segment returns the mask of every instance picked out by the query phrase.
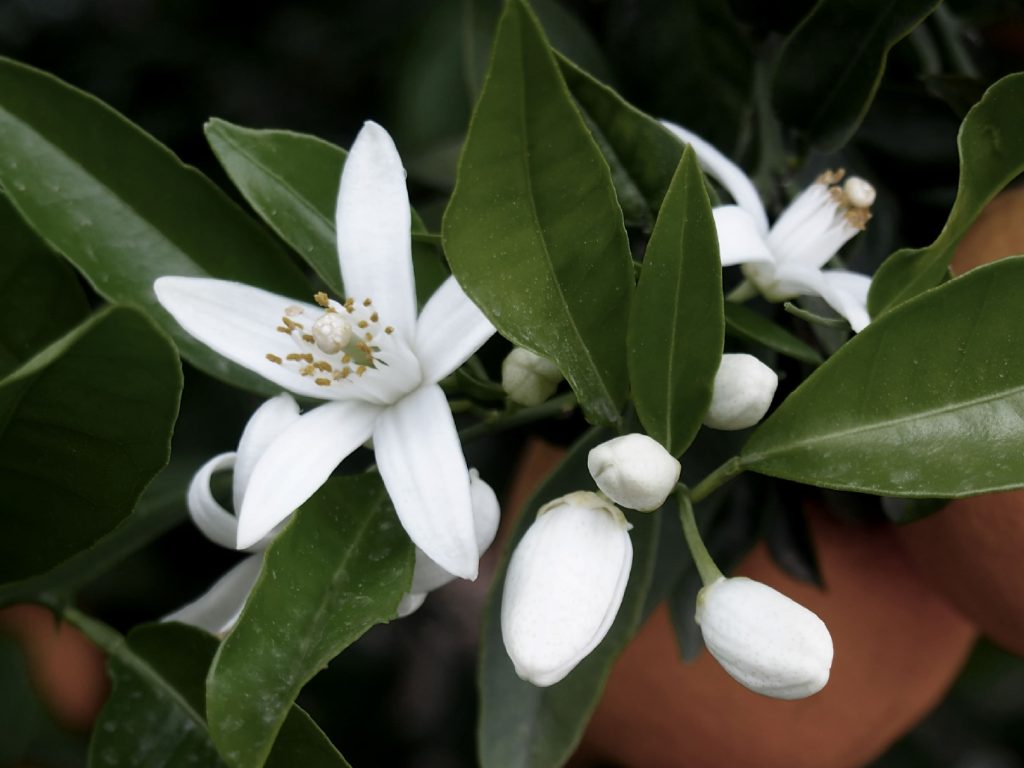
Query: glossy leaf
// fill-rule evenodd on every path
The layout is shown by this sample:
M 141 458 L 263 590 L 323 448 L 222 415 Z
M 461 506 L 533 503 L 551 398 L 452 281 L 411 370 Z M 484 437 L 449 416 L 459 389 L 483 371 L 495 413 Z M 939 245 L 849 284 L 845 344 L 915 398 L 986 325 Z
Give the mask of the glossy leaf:
M 1024 363 L 1019 352 L 1024 342 L 1024 316 L 1020 311 L 1020 287 L 1024 282 L 1024 257 L 1014 257 L 975 270 L 898 307 L 870 325 L 822 365 L 754 432 L 740 455 L 744 466 L 757 472 L 829 488 L 908 497 L 958 497 L 1024 486 L 1024 418 Z
M 627 239 L 609 170 L 571 98 L 538 23 L 520 0 L 512 0 L 506 7 L 497 34 L 488 78 L 476 107 L 460 163 L 457 185 L 443 221 L 444 249 L 458 281 L 506 338 L 556 361 L 592 421 L 617 421 L 627 388 L 625 336 L 634 277 Z
M 628 337 L 630 381 L 636 410 L 647 434 L 659 441 L 672 454 L 679 457 L 695 437 L 711 399 L 714 379 L 721 360 L 724 337 L 722 281 L 716 229 L 702 175 L 693 148 L 686 148 L 663 204 L 644 257 L 643 267 L 631 311 Z
M 164 274 L 211 276 L 242 281 L 301 298 L 308 292 L 303 276 L 273 240 L 200 173 L 184 165 L 168 150 L 103 103 L 45 73 L 6 59 L 0 59 L 0 183 L 21 215 L 56 250 L 69 259 L 105 299 L 139 306 L 171 334 L 189 361 L 224 380 L 262 392 L 274 391 L 264 380 L 228 362 L 186 334 L 158 304 L 152 290 L 153 280 Z
M 608 435 L 600 430 L 592 430 L 574 446 L 560 467 L 541 484 L 527 505 L 505 550 L 501 566 L 491 590 L 484 617 L 480 663 L 481 702 L 479 732 L 480 763 L 485 768 L 546 768 L 563 765 L 575 748 L 598 701 L 613 663 L 641 623 L 646 594 L 651 580 L 656 555 L 660 513 L 632 515 L 633 564 L 623 601 L 613 625 L 600 645 L 563 680 L 551 687 L 539 688 L 518 678 L 503 645 L 500 623 L 501 598 L 505 574 L 512 549 L 523 535 L 542 504 L 567 493 L 593 486 L 586 467 L 587 452 Z
M 982 99 L 966 116 L 961 126 L 957 141 L 960 159 L 960 177 L 955 202 L 942 231 L 931 245 L 918 249 L 902 249 L 892 254 L 876 273 L 869 294 L 869 310 L 874 317 L 940 283 L 946 274 L 956 246 L 987 203 L 1024 170 L 1024 135 L 1019 128 L 1024 122 L 1024 72 L 1005 77 L 989 88 Z
M 115 308 L 101 312 L 39 353 L 0 383 L 0 484 L 4 489 L 6 534 L 0 538 L 0 583 L 23 579 L 44 572 L 93 543 L 129 515 L 145 486 L 168 460 L 170 439 L 182 384 L 180 365 L 170 341 L 146 318 L 133 309 Z
M 257 130 L 241 127 L 219 119 L 212 119 L 204 126 L 207 140 L 227 173 L 249 203 L 283 240 L 305 259 L 336 295 L 344 296 L 337 251 L 334 218 L 340 176 L 347 153 L 340 148 L 312 136 L 281 130 Z
M 783 122 L 802 131 L 811 143 L 822 150 L 835 150 L 846 144 L 864 118 L 878 88 L 890 49 L 907 35 L 938 6 L 939 0 L 820 0 L 786 40 L 776 68 L 773 86 L 773 105 Z
M 113 690 L 97 721 L 90 745 L 89 768 L 108 766 L 148 768 L 154 765 L 176 768 L 180 766 L 223 766 L 208 732 L 204 714 L 204 693 L 205 677 L 218 645 L 216 639 L 192 627 L 176 623 L 142 625 L 123 639 L 110 629 L 86 620 L 83 626 L 108 654 Z M 306 713 L 294 706 L 266 764 L 275 768 L 347 768 L 348 764 Z
M 53 254 L 23 222 L 4 196 L 0 194 L 0 339 L 0 379 L 48 344 L 75 326 L 87 316 L 89 309 L 85 294 L 74 273 L 60 258 Z
M 233 767 L 261 765 L 301 687 L 331 660 L 372 626 L 394 618 L 399 601 L 410 585 L 414 550 L 397 520 L 381 480 L 373 473 L 333 479 L 295 513 L 291 522 L 269 548 L 261 574 L 236 627 L 221 646 L 210 672 L 207 685 L 207 702 L 211 731 L 222 755 Z
M 822 360 L 822 356 L 816 349 L 754 310 L 744 305 L 733 302 L 725 302 L 724 309 L 726 332 L 733 336 L 760 344 L 779 353 L 800 361 L 811 364 L 819 364 Z

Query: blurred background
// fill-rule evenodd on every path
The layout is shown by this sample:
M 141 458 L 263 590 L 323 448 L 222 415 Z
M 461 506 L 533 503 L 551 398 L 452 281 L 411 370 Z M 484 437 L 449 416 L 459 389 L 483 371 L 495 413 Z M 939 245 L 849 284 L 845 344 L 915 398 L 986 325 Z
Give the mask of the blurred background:
M 487 63 L 490 36 L 501 6 L 493 0 L 415 0 L 248 2 L 189 0 L 0 0 L 0 53 L 45 70 L 106 101 L 236 196 L 203 138 L 202 123 L 213 115 L 253 128 L 284 128 L 308 132 L 346 147 L 365 119 L 380 121 L 393 134 L 407 166 L 414 204 L 435 231 L 454 178 L 459 148 Z M 751 0 L 537 0 L 533 4 L 555 46 L 648 113 L 681 122 L 754 167 L 758 148 L 750 133 L 757 58 L 767 56 L 813 4 L 805 0 L 768 5 Z M 441 768 L 475 765 L 475 642 L 486 577 L 475 585 L 457 584 L 440 591 L 412 618 L 372 630 L 310 684 L 299 700 L 354 765 Z M 1024 68 L 1024 14 L 1016 2 L 962 2 L 949 6 L 941 24 L 955 23 L 973 67 L 953 78 L 919 76 L 929 41 L 913 35 L 894 49 L 878 99 L 854 141 L 839 159 L 880 187 L 875 221 L 848 256 L 849 265 L 868 273 L 898 245 L 924 245 L 938 233 L 954 198 L 957 180 L 956 131 L 964 111 L 997 76 Z M 122 631 L 165 614 L 198 594 L 230 565 L 234 555 L 212 546 L 186 522 L 182 491 L 192 469 L 212 453 L 231 449 L 257 402 L 189 369 L 171 467 L 148 502 L 165 508 L 150 545 L 94 579 L 77 598 L 80 605 Z M 76 766 L 85 764 L 88 724 L 103 684 L 96 657 L 63 632 L 55 636 L 48 615 L 17 608 L 0 614 L 0 765 Z M 1015 768 L 1024 766 L 1024 661 L 981 640 L 944 702 L 873 765 L 878 767 L 947 766 L 958 768 Z M 485 439 L 466 448 L 470 460 L 503 496 L 509 492 L 514 468 Z M 544 436 L 555 444 L 568 444 L 583 427 L 578 421 L 552 425 Z M 493 373 L 503 351 L 499 346 L 483 354 Z M 53 689 L 72 689 L 70 700 L 54 703 Z M 812 158 L 814 172 L 837 158 Z M 885 707 L 885 693 L 861 706 Z M 513 433 L 501 439 L 519 444 L 525 436 Z

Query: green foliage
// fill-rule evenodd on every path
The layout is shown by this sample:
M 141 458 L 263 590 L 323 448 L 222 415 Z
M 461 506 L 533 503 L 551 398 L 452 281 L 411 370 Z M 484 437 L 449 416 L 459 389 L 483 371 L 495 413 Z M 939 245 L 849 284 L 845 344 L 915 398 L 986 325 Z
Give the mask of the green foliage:
M 901 305 L 867 327 L 814 372 L 753 434 L 740 455 L 746 469 L 813 485 L 885 495 L 912 497 L 957 497 L 1024 486 L 1024 424 L 1018 415 L 1024 407 L 1024 364 L 1019 353 L 1024 339 L 1024 317 L 1020 312 L 1020 287 L 1024 282 L 1024 257 L 1014 257 L 973 271 Z
M 645 254 L 643 268 L 633 303 L 628 334 L 630 383 L 637 412 L 647 433 L 662 443 L 671 454 L 681 456 L 696 435 L 712 396 L 713 382 L 721 360 L 724 332 L 722 282 L 716 229 L 702 175 L 693 149 L 687 146 L 668 191 Z
M 211 733 L 226 762 L 239 768 L 263 764 L 302 685 L 373 625 L 392 619 L 412 579 L 413 549 L 397 520 L 381 480 L 373 473 L 331 480 L 295 513 L 294 518 L 267 551 L 263 569 L 238 623 L 219 649 L 207 681 L 207 704 Z
M 758 343 L 770 349 L 799 361 L 811 364 L 819 364 L 822 360 L 821 354 L 807 343 L 752 309 L 744 305 L 727 301 L 724 306 L 724 313 L 726 332 L 736 337 Z
M 626 396 L 626 326 L 634 278 L 621 212 L 615 197 L 609 169 L 574 105 L 538 22 L 519 0 L 508 3 L 498 30 L 488 77 L 477 105 L 460 162 L 457 185 L 445 215 L 443 231 L 445 253 L 460 284 L 508 339 L 556 361 L 590 419 L 597 422 L 616 421 Z

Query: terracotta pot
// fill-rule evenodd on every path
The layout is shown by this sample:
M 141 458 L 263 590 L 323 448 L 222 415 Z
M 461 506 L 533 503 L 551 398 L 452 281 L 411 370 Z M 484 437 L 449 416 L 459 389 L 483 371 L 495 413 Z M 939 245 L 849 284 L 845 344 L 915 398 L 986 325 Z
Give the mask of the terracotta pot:
M 1014 653 L 1024 656 L 1024 578 L 1020 564 L 1024 549 L 1024 491 L 979 496 L 953 502 L 944 510 L 928 518 L 900 527 L 899 537 L 914 563 L 929 582 L 978 625 L 987 636 Z M 952 263 L 954 272 L 959 273 L 1008 255 L 1024 254 L 1024 187 L 1004 191 L 990 203 L 961 242 Z
M 877 756 L 935 706 L 952 682 L 975 640 L 975 629 L 929 588 L 907 561 L 889 527 L 862 529 L 842 525 L 821 514 L 812 517 L 812 529 L 827 590 L 821 591 L 781 573 L 761 546 L 748 556 L 737 572 L 770 584 L 819 614 L 832 632 L 836 652 L 830 681 L 822 692 L 802 701 L 778 701 L 754 694 L 738 684 L 704 651 L 692 665 L 679 660 L 674 637 L 664 606 L 656 611 L 615 666 L 602 701 L 584 738 L 576 765 L 583 766 L 609 761 L 636 768 L 834 768 L 861 766 Z

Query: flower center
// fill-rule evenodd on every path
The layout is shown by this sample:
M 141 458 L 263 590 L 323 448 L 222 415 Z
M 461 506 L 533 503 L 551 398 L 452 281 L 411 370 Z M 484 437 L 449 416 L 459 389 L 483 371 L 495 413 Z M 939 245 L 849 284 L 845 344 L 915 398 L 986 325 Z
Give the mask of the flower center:
M 841 168 L 835 171 L 826 171 L 819 176 L 816 182 L 825 185 L 838 210 L 838 214 L 857 230 L 864 230 L 868 221 L 872 215 L 870 209 L 876 198 L 876 189 L 863 178 L 855 176 L 845 177 L 845 170 Z

